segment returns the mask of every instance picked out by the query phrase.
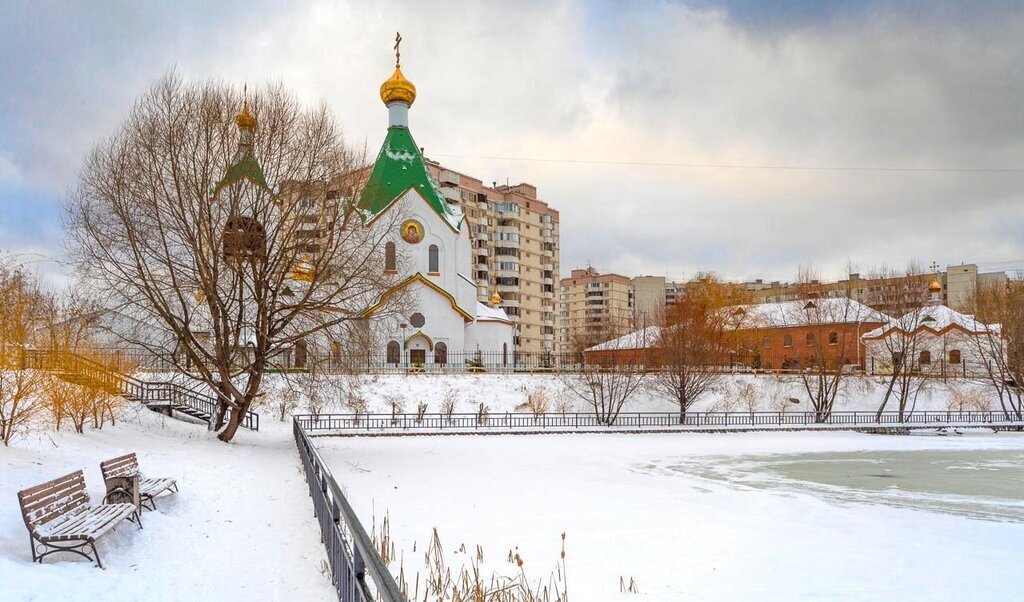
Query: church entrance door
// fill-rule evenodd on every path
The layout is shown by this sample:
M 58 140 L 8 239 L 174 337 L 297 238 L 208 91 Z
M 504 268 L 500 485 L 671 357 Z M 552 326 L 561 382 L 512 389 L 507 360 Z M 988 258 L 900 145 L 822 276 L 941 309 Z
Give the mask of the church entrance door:
M 410 357 L 410 362 L 414 365 L 424 365 L 426 362 L 426 350 L 422 349 L 412 349 L 409 351 Z

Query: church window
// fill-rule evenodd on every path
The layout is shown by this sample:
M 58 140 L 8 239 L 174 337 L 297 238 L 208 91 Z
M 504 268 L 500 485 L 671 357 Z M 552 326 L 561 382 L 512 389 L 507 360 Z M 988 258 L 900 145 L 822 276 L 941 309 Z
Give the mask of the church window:
M 394 242 L 387 242 L 385 246 L 385 271 L 397 271 L 396 247 Z
M 447 354 L 448 355 L 447 345 L 444 342 L 440 342 L 435 345 L 434 352 L 434 363 L 440 365 L 446 365 L 448 362 Z
M 769 336 L 765 336 L 762 341 L 762 347 L 766 349 L 771 348 L 771 337 Z
M 829 337 L 828 339 L 829 345 L 837 345 L 838 343 L 838 334 L 836 331 L 832 331 L 829 333 Z
M 960 364 L 962 360 L 960 350 L 953 349 L 949 353 L 949 362 L 952 364 Z
M 920 352 L 919 359 L 919 365 L 927 365 L 931 364 L 931 354 L 929 350 L 925 350 Z
M 413 327 L 418 328 L 422 328 L 425 324 L 425 318 L 422 313 L 417 312 L 410 316 L 410 323 Z
M 807 333 L 806 338 L 805 336 L 806 341 L 806 345 L 811 346 L 815 345 L 815 338 L 814 333 Z
M 793 343 L 792 335 L 788 334 L 787 333 L 784 337 L 784 347 L 792 347 Z
M 439 250 L 437 245 L 430 245 L 428 251 L 428 272 L 433 273 L 439 273 Z
M 387 361 L 388 364 L 400 364 L 401 350 L 400 344 L 396 341 L 390 341 L 387 345 L 386 349 Z

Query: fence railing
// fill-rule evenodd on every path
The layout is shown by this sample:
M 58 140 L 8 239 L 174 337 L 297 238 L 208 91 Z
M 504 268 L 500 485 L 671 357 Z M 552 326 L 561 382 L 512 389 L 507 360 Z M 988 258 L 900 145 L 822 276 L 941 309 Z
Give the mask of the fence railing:
M 971 426 L 1024 427 L 1024 421 L 1018 416 L 1004 414 L 1000 411 L 921 411 L 910 413 L 887 411 L 876 417 L 876 412 L 842 411 L 825 415 L 814 412 L 687 412 L 682 421 L 678 412 L 622 412 L 610 424 L 593 413 L 550 413 L 535 415 L 531 413 L 427 413 L 422 415 L 411 413 L 387 414 L 326 414 L 296 416 L 295 421 L 309 434 L 437 431 L 468 432 L 544 432 L 669 429 L 674 430 L 692 430 L 722 428 L 765 428 L 770 427 L 793 428 L 811 427 L 864 428 L 923 428 L 949 426 Z
M 173 382 L 159 381 L 146 381 L 120 373 L 113 368 L 77 353 L 57 352 L 50 350 L 26 350 L 23 355 L 22 367 L 50 371 L 56 371 L 79 375 L 89 384 L 100 386 L 109 391 L 115 391 L 147 405 L 165 404 L 170 407 L 175 405 L 190 408 L 213 419 L 217 412 L 220 403 L 215 397 Z M 259 415 L 251 411 L 247 411 L 240 421 L 240 426 L 253 431 L 259 431 Z
M 401 593 L 396 581 L 380 558 L 370 537 L 365 530 L 327 466 L 304 431 L 302 425 L 304 416 L 296 416 L 293 421 L 293 433 L 313 503 L 314 511 L 320 526 L 323 543 L 326 549 L 332 577 L 340 602 L 405 602 L 406 598 Z M 372 587 L 366 578 L 368 574 L 372 582 Z

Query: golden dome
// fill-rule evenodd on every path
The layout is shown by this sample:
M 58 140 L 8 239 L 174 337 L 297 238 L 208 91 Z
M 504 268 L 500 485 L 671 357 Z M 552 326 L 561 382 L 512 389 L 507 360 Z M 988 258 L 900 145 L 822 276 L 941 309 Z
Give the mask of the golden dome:
M 942 292 L 941 291 L 942 288 L 936 277 L 932 282 L 929 287 L 929 292 L 934 293 Z
M 237 125 L 240 129 L 254 129 L 256 125 L 256 119 L 249 111 L 247 101 L 243 103 L 243 108 L 241 113 L 237 115 L 235 120 Z
M 380 92 L 381 98 L 385 105 L 395 101 L 401 101 L 411 106 L 415 100 L 416 96 L 416 87 L 405 77 L 397 66 L 391 77 L 381 85 Z
M 496 306 L 501 303 L 502 299 L 498 293 L 496 289 L 492 295 L 490 299 L 491 303 L 495 306 Z

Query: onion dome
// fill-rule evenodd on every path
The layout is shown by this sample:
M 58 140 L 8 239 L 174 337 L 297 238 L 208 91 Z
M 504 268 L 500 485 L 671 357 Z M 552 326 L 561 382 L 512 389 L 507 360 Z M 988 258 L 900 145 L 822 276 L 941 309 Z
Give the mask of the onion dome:
M 929 287 L 929 292 L 933 293 L 937 293 L 941 292 L 942 288 L 936 277 L 932 282 Z
M 256 119 L 249 111 L 247 101 L 243 103 L 242 112 L 236 116 L 235 121 L 237 126 L 241 129 L 247 129 L 251 130 L 256 128 Z
M 490 299 L 492 305 L 496 306 L 500 304 L 502 300 L 502 299 L 496 289 L 495 289 Z
M 411 106 L 415 100 L 416 96 L 416 88 L 409 80 L 404 77 L 399 67 L 397 67 L 391 77 L 381 85 L 380 92 L 381 98 L 385 105 L 395 102 L 403 102 Z

